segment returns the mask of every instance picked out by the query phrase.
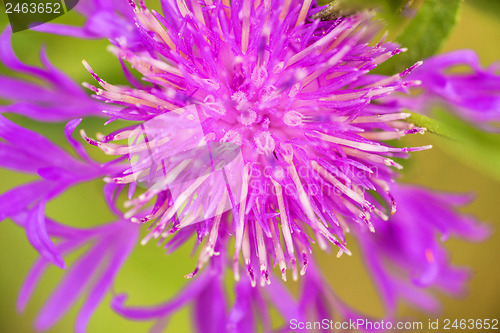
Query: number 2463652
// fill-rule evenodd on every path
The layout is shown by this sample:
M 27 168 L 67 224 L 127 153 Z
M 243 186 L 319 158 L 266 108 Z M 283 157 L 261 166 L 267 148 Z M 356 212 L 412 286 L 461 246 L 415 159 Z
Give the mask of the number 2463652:
M 6 3 L 6 13 L 9 14 L 22 14 L 20 13 L 26 14 L 30 13 L 31 14 L 61 14 L 62 7 L 60 3 L 36 3 L 20 3 L 14 4 L 10 3 Z
M 498 330 L 498 319 L 458 319 L 452 320 L 448 319 L 444 319 L 444 324 L 443 329 L 449 330 L 450 329 L 458 329 L 462 330 L 467 329 Z

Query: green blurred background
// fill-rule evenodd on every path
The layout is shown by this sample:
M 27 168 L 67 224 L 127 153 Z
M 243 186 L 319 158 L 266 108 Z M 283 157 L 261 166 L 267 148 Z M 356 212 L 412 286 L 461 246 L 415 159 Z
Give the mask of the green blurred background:
M 483 169 L 470 162 L 473 158 L 458 144 L 432 134 L 405 138 L 401 144 L 408 145 L 434 144 L 433 150 L 413 154 L 401 177 L 406 182 L 425 185 L 438 190 L 475 193 L 478 199 L 462 210 L 476 216 L 494 229 L 500 220 L 500 178 L 494 169 L 500 170 L 500 164 Z M 487 241 L 475 244 L 453 239 L 446 242 L 453 264 L 471 267 L 474 272 L 467 294 L 456 299 L 442 294 L 443 311 L 439 314 L 421 313 L 403 303 L 400 308 L 401 315 L 410 316 L 426 322 L 428 318 L 436 316 L 453 319 L 472 318 L 500 318 L 500 268 L 498 256 L 500 248 L 500 234 L 495 232 Z M 37 313 L 62 275 L 61 270 L 50 268 L 24 314 L 16 314 L 15 307 L 18 290 L 37 255 L 26 239 L 23 230 L 7 220 L 0 224 L 0 333 L 33 332 L 32 324 Z M 120 274 L 115 287 L 116 292 L 129 292 L 129 304 L 155 304 L 172 297 L 186 282 L 183 276 L 194 268 L 196 262 L 190 255 L 192 241 L 173 255 L 168 256 L 153 244 L 138 246 Z M 93 80 L 80 63 L 85 58 L 101 77 L 112 83 L 125 83 L 118 61 L 105 51 L 106 41 L 82 41 L 71 38 L 50 36 L 28 30 L 13 35 L 14 48 L 21 60 L 38 65 L 38 52 L 41 45 L 46 43 L 50 60 L 78 82 Z M 479 1 L 469 0 L 462 8 L 459 23 L 441 51 L 471 48 L 478 52 L 483 66 L 500 59 L 500 1 Z M 350 305 L 373 316 L 381 316 L 383 311 L 375 289 L 361 262 L 353 242 L 353 256 L 337 259 L 334 254 L 319 254 L 318 259 L 326 276 L 339 295 Z M 101 183 L 97 181 L 74 188 L 47 206 L 48 216 L 76 226 L 90 226 L 109 221 L 113 218 L 104 205 L 100 193 Z M 112 296 L 108 296 L 91 320 L 88 332 L 147 332 L 152 323 L 127 321 L 110 311 L 108 304 Z M 61 130 L 62 124 L 38 124 L 14 117 L 16 121 L 40 132 L 67 148 Z M 0 193 L 34 178 L 0 169 Z M 184 309 L 171 319 L 167 332 L 188 332 L 192 331 L 188 309 Z M 48 332 L 73 332 L 73 324 L 81 299 L 65 318 Z M 91 136 L 102 129 L 100 120 L 86 120 L 82 125 Z M 56 22 L 77 24 L 84 21 L 74 12 L 59 18 Z M 2 29 L 6 24 L 6 17 L 2 10 L 0 21 Z M 91 155 L 101 158 L 101 153 L 91 149 Z M 77 253 L 67 259 L 70 263 L 76 257 Z M 6 69 L 0 66 L 1 74 Z

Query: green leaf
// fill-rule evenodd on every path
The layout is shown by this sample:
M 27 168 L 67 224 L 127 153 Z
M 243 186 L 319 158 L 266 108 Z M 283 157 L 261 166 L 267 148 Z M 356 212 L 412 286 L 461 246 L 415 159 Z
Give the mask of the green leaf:
M 326 18 L 330 19 L 341 16 L 346 16 L 350 15 L 354 12 L 376 8 L 378 10 L 380 17 L 386 20 L 394 17 L 396 13 L 400 13 L 400 12 L 408 1 L 409 0 L 332 0 L 318 0 L 319 5 L 328 5 L 328 8 L 324 11 Z
M 426 128 L 428 132 L 442 136 L 448 138 L 453 138 L 453 137 L 445 124 L 438 120 L 419 114 L 409 111 L 403 111 L 412 115 L 405 120 L 419 127 L 423 127 Z
M 500 1 L 484 0 L 475 0 L 473 1 L 468 1 L 468 4 L 473 6 L 481 10 L 482 10 L 488 14 L 493 15 L 500 16 Z
M 460 5 L 463 0 L 423 0 L 423 2 L 414 18 L 407 24 L 399 35 L 396 40 L 402 47 L 408 48 L 408 51 L 393 58 L 381 65 L 378 71 L 385 74 L 392 74 L 400 72 L 417 62 L 433 55 L 438 51 L 445 40 L 449 35 L 457 21 Z
M 486 132 L 451 114 L 451 113 L 440 110 L 434 113 L 436 118 L 445 128 L 446 132 L 453 140 L 442 140 L 442 146 L 445 151 L 467 165 L 487 175 L 500 181 L 500 134 Z

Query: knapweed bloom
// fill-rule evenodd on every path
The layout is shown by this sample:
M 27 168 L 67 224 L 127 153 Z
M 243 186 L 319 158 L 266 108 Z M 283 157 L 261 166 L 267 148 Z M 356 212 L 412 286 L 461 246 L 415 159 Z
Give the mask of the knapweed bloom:
M 82 1 L 79 11 L 89 16 L 84 28 L 41 25 L 35 29 L 83 37 L 109 37 L 109 49 L 120 61 L 130 85 L 120 86 L 105 82 L 86 61 L 82 62 L 97 83 L 83 85 L 94 93 L 91 99 L 44 58 L 44 69 L 30 67 L 17 60 L 10 47 L 8 30 L 2 37 L 2 60 L 9 68 L 34 76 L 49 85 L 52 89 L 2 76 L 1 87 L 18 84 L 20 91 L 10 90 L 2 96 L 15 102 L 3 108 L 38 120 L 50 121 L 100 115 L 124 125 L 122 129 L 107 134 L 87 135 L 83 128 L 80 133 L 87 142 L 117 159 L 103 165 L 92 161 L 72 135 L 80 121 L 70 120 L 64 131 L 78 158 L 58 149 L 46 139 L 1 117 L 2 148 L 11 157 L 3 166 L 40 175 L 40 181 L 9 191 L 0 198 L 3 218 L 10 217 L 25 229 L 32 244 L 42 255 L 25 282 L 18 303 L 21 311 L 49 261 L 64 268 L 62 256 L 90 243 L 90 248 L 74 263 L 41 312 L 36 325 L 40 330 L 51 327 L 88 288 L 89 293 L 77 320 L 76 331 L 84 331 L 91 315 L 110 288 L 114 279 L 137 240 L 139 227 L 146 223 L 149 229 L 141 244 L 155 240 L 171 252 L 194 237 L 200 247 L 198 261 L 192 272 L 174 272 L 194 279 L 178 297 L 163 304 L 146 308 L 125 307 L 125 295 L 116 295 L 111 307 L 124 317 L 136 320 L 157 320 L 156 329 L 161 330 L 171 315 L 185 304 L 192 304 L 199 332 L 254 331 L 260 322 L 271 331 L 267 299 L 285 319 L 306 318 L 312 313 L 319 318 L 333 309 L 343 318 L 359 318 L 360 314 L 348 307 L 327 287 L 310 253 L 334 245 L 339 255 L 351 253 L 344 234 L 350 232 L 358 238 L 391 317 L 396 298 L 403 297 L 426 309 L 433 305 L 428 294 L 415 289 L 442 285 L 443 278 L 454 282 L 450 291 L 459 291 L 466 274 L 449 266 L 443 251 L 435 240 L 435 232 L 454 233 L 469 238 L 483 238 L 487 233 L 471 220 L 456 214 L 450 207 L 454 199 L 394 184 L 397 169 L 403 168 L 396 160 L 431 146 L 399 148 L 386 143 L 409 134 L 423 134 L 426 129 L 413 126 L 403 108 L 421 111 L 423 103 L 405 103 L 405 95 L 434 77 L 418 71 L 422 61 L 393 76 L 370 75 L 370 71 L 405 49 L 384 40 L 373 42 L 378 30 L 369 11 L 325 21 L 312 18 L 323 9 L 311 0 L 162 1 L 163 15 L 149 9 L 142 3 Z M 44 204 L 74 184 L 102 177 L 106 201 L 118 217 L 116 222 L 92 229 L 76 229 L 45 218 Z M 291 298 L 273 273 L 273 266 L 283 280 L 305 275 L 299 300 Z M 236 300 L 229 306 L 224 293 L 224 271 L 231 266 L 236 282 Z M 409 274 L 392 275 L 385 265 L 390 261 Z M 428 213 L 416 193 L 437 204 Z M 121 193 L 126 191 L 125 211 L 117 203 Z M 473 93 L 479 96 L 489 87 L 487 83 Z M 51 237 L 60 240 L 54 246 Z
M 440 104 L 446 108 L 451 109 L 458 115 L 468 121 L 484 129 L 497 132 L 499 128 L 494 126 L 500 122 L 500 86 L 499 67 L 496 63 L 483 69 L 477 56 L 472 50 L 459 50 L 425 60 L 425 64 L 411 74 L 411 78 L 415 80 L 422 80 L 426 84 L 421 86 L 421 93 L 410 97 L 401 96 L 399 100 L 403 108 L 411 108 L 423 113 L 429 112 L 435 104 Z M 456 68 L 461 66 L 467 70 L 452 72 Z
M 361 224 L 373 231 L 372 216 L 384 219 L 396 210 L 389 188 L 394 169 L 400 167 L 392 158 L 430 147 L 396 148 L 385 145 L 383 141 L 425 131 L 402 121 L 409 116 L 386 104 L 375 102 L 381 97 L 419 85 L 420 81 L 406 81 L 403 77 L 420 64 L 392 77 L 371 77 L 368 72 L 401 50 L 392 43 L 367 44 L 373 36 L 367 13 L 325 22 L 308 22 L 307 18 L 316 11 L 308 2 L 283 3 L 281 10 L 271 11 L 271 2 L 254 3 L 245 1 L 227 7 L 222 3 L 206 4 L 190 3 L 185 7 L 166 2 L 165 17 L 133 4 L 139 30 L 144 37 L 144 50 L 129 49 L 126 39 L 114 41 L 109 50 L 136 69 L 147 83 L 129 87 L 114 86 L 101 78 L 84 62 L 101 87 L 85 86 L 93 90 L 99 100 L 125 106 L 121 111 L 108 113 L 114 119 L 141 121 L 142 125 L 92 139 L 83 134 L 88 141 L 108 154 L 131 157 L 132 166 L 119 175 L 105 179 L 108 183 L 136 185 L 139 179 L 152 186 L 125 204 L 132 208 L 125 215 L 132 217 L 154 198 L 154 206 L 146 217 L 133 220 L 140 223 L 155 222 L 146 241 L 152 238 L 163 240 L 175 233 L 181 235 L 195 227 L 200 241 L 205 238 L 198 265 L 189 277 L 194 276 L 217 251 L 219 234 L 228 231 L 235 236 L 234 257 L 235 277 L 239 278 L 239 260 L 241 255 L 251 280 L 269 284 L 270 263 L 277 263 L 285 281 L 288 267 L 296 280 L 299 268 L 305 273 L 313 239 L 323 250 L 332 242 L 343 253 L 350 254 L 342 233 L 350 223 Z M 388 211 L 368 194 L 368 190 L 382 192 L 390 207 Z M 126 144 L 113 143 L 127 138 Z

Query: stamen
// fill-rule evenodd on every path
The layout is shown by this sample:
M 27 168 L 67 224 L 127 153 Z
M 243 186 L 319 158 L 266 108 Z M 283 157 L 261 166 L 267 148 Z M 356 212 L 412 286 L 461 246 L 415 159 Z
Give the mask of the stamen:
M 354 191 L 343 184 L 336 178 L 330 173 L 315 161 L 311 161 L 311 165 L 315 171 L 327 180 L 334 186 L 340 190 L 344 194 L 351 199 L 359 204 L 363 207 L 369 209 L 372 205 L 367 201 L 359 194 Z
M 241 10 L 240 14 L 242 17 L 242 45 L 241 49 L 243 54 L 247 54 L 246 53 L 248 49 L 250 30 L 250 21 L 251 1 L 249 0 L 243 0 L 243 4 L 242 11 Z
M 253 270 L 251 266 L 251 259 L 250 245 L 248 228 L 245 228 L 243 241 L 242 244 L 242 254 L 245 266 L 246 266 L 249 277 L 251 281 L 251 284 L 254 288 L 256 285 L 255 277 L 254 275 Z
M 285 209 L 285 205 L 281 185 L 274 180 L 275 179 L 270 178 L 275 188 L 277 197 L 280 216 L 280 220 L 282 228 L 283 235 L 287 249 L 287 251 L 292 261 L 292 265 L 295 263 L 294 248 L 292 236 L 287 214 Z
M 290 6 L 292 0 L 285 0 L 282 6 L 282 9 L 279 18 L 280 21 L 283 21 L 286 17 L 288 14 Z
M 195 269 L 192 273 L 185 275 L 185 278 L 190 279 L 196 275 L 197 273 L 205 264 L 211 257 L 215 255 L 220 255 L 216 252 L 214 250 L 218 237 L 219 233 L 219 227 L 228 197 L 227 196 L 227 191 L 224 192 L 223 196 L 216 210 L 216 215 L 210 232 L 206 244 L 199 257 L 198 263 Z
M 159 230 L 154 232 L 154 238 L 158 238 L 168 222 L 179 210 L 185 203 L 188 199 L 201 184 L 211 175 L 209 174 L 200 177 L 195 181 L 182 193 L 178 196 L 174 203 L 164 214 L 159 222 L 157 223 Z
M 355 149 L 343 146 L 342 149 L 344 153 L 350 156 L 360 158 L 360 159 L 379 164 L 383 164 L 383 165 L 395 167 L 397 169 L 402 169 L 403 167 L 399 164 L 392 160 L 384 156 L 379 155 L 372 153 L 365 152 Z
M 308 12 L 311 5 L 312 0 L 304 0 L 300 11 L 299 16 L 296 22 L 296 27 L 300 25 L 304 24 Z
M 411 66 L 401 73 L 396 74 L 391 76 L 392 77 L 385 78 L 366 86 L 367 88 L 371 87 L 380 86 L 384 86 L 400 80 L 403 77 L 409 74 L 410 72 L 419 67 L 423 64 L 423 61 L 418 61 L 418 62 Z
M 272 234 L 273 243 L 276 260 L 278 264 L 282 274 L 282 277 L 283 281 L 287 281 L 286 275 L 286 271 L 287 267 L 285 259 L 283 250 L 281 246 L 280 239 L 279 230 L 277 230 L 278 227 L 274 219 L 270 218 L 269 221 L 270 227 Z
M 245 213 L 249 182 L 249 162 L 244 167 L 242 177 L 241 199 L 240 203 L 239 216 L 239 221 L 236 221 L 235 226 L 235 252 L 234 257 L 233 270 L 236 281 L 239 281 L 239 255 L 241 250 L 243 238 L 243 234 L 245 226 Z
M 402 113 L 385 114 L 381 115 L 365 116 L 361 116 L 356 118 L 351 122 L 354 123 L 369 123 L 382 122 L 386 122 L 396 120 L 401 120 L 409 118 L 412 115 L 409 113 L 400 112 Z
M 288 167 L 288 172 L 294 183 L 297 189 L 299 200 L 308 218 L 312 222 L 311 228 L 316 229 L 317 219 L 310 202 L 309 197 L 305 191 L 301 182 L 299 176 L 293 163 Z
M 334 29 L 326 35 L 305 49 L 297 53 L 290 58 L 287 62 L 285 68 L 289 67 L 301 60 L 315 51 L 320 49 L 333 40 L 345 29 L 348 24 L 344 20 L 338 27 L 338 29 Z M 307 0 L 310 1 L 312 0 Z
M 177 2 L 178 7 L 180 12 L 183 17 L 187 17 L 186 16 L 189 12 L 189 10 L 185 2 L 185 0 L 176 0 Z
M 314 131 L 313 134 L 320 139 L 325 141 L 334 143 L 354 148 L 365 151 L 374 152 L 406 152 L 411 151 L 429 149 L 433 146 L 427 146 L 407 148 L 395 148 L 391 147 L 383 146 L 375 142 L 366 143 L 335 137 L 318 131 Z
M 200 0 L 191 0 L 191 2 L 195 16 L 203 25 L 206 25 L 201 7 L 199 1 Z
M 267 258 L 267 254 L 264 237 L 263 231 L 258 222 L 255 222 L 255 237 L 257 245 L 258 256 L 260 264 L 261 278 L 261 286 L 264 286 L 266 283 L 270 284 L 268 268 Z

